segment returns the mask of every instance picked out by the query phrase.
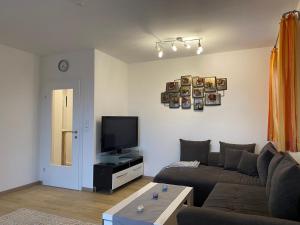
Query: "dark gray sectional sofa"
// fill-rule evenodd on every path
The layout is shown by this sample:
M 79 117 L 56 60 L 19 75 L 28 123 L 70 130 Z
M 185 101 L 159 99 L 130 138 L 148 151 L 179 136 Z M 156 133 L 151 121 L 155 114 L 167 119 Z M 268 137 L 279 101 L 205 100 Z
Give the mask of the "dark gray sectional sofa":
M 296 190 L 292 193 L 294 189 L 300 189 L 300 172 L 298 164 L 288 154 L 284 155 L 277 152 L 272 144 L 268 143 L 263 149 L 258 157 L 257 164 L 259 176 L 250 176 L 234 170 L 225 170 L 223 166 L 224 162 L 220 162 L 220 153 L 208 153 L 208 159 L 205 165 L 201 165 L 197 168 L 184 168 L 175 167 L 165 168 L 155 176 L 154 182 L 190 186 L 194 188 L 194 206 L 184 208 L 177 214 L 178 225 L 280 225 L 300 225 L 300 191 Z M 280 170 L 276 167 L 282 167 Z M 299 181 L 298 177 L 297 173 L 299 173 Z

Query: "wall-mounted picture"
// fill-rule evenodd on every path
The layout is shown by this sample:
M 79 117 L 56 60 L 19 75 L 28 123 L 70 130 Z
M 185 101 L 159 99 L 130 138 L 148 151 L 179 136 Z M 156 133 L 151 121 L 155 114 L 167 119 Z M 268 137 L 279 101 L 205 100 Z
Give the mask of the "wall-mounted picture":
M 194 102 L 193 106 L 194 104 L 194 109 L 195 111 L 202 110 L 203 110 L 204 106 L 204 99 L 202 98 L 194 98 Z
M 168 93 L 172 93 L 179 92 L 179 82 L 168 82 L 166 85 L 166 90 Z
M 181 86 L 190 86 L 192 82 L 192 76 L 190 75 L 184 75 L 186 76 L 181 76 Z
M 182 109 L 190 109 L 191 107 L 191 99 L 188 95 L 188 97 L 182 97 L 181 100 L 181 105 Z
M 217 78 L 217 82 L 216 80 L 217 84 L 217 90 L 221 91 L 226 90 L 227 90 L 227 78 Z
M 180 94 L 178 93 L 170 93 L 169 95 L 170 99 L 169 108 L 179 108 L 180 106 Z
M 180 93 L 181 97 L 190 96 L 191 94 L 191 86 L 181 86 L 180 91 Z
M 216 90 L 216 77 L 206 77 L 205 80 L 205 92 L 215 92 Z
M 196 98 L 203 98 L 204 96 L 204 88 L 193 88 L 193 97 Z
M 164 104 L 169 104 L 170 101 L 169 94 L 168 92 L 162 92 L 161 95 L 161 103 Z
M 204 78 L 197 76 L 192 78 L 192 83 L 194 88 L 199 87 L 204 87 Z
M 217 93 L 209 93 L 205 94 L 205 105 L 208 106 L 214 106 L 221 105 L 221 94 Z

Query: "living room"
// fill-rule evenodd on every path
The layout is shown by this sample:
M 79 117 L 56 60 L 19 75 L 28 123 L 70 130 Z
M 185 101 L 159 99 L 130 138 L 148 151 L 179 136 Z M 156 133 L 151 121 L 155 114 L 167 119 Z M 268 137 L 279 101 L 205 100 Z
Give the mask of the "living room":
M 299 204 L 293 217 L 274 209 L 275 199 L 267 208 L 259 206 L 269 203 L 269 199 L 261 200 L 261 191 L 266 189 L 267 181 L 262 181 L 259 162 L 267 149 L 274 155 L 273 147 L 283 155 L 292 156 L 291 160 L 299 161 L 298 132 L 299 125 L 297 105 L 299 69 L 299 0 L 210 1 L 200 0 L 182 1 L 110 0 L 71 0 L 37 1 L 4 0 L 0 2 L 0 76 L 1 106 L 0 209 L 0 224 L 107 224 L 244 224 L 300 224 Z M 257 211 L 251 211 L 245 202 L 239 202 L 243 212 L 237 210 L 234 202 L 223 211 L 211 206 L 220 184 L 227 183 L 248 186 L 248 181 L 259 185 L 248 191 L 257 201 Z M 255 157 L 254 174 L 238 172 L 238 165 L 226 167 L 222 148 L 228 148 L 232 155 L 230 163 L 241 158 L 234 150 L 249 150 L 253 155 L 246 155 L 248 163 Z M 113 131 L 122 136 L 122 143 L 111 145 L 104 144 L 112 141 L 105 134 Z M 136 205 L 148 192 L 157 201 Z M 171 195 L 177 186 L 184 189 L 172 199 Z M 284 195 L 281 204 L 293 201 Z M 229 186 L 238 193 L 244 193 L 236 186 Z M 161 205 L 160 212 L 151 212 L 157 205 Z M 209 215 L 218 215 L 222 220 L 215 220 Z M 293 207 L 286 206 L 286 211 L 293 213 Z M 124 211 L 115 211 L 123 203 Z M 295 190 L 300 185 L 291 181 Z M 224 158 L 221 166 L 219 156 Z M 290 83 L 284 83 L 283 78 L 287 79 Z M 185 217 L 198 219 L 191 221 Z M 130 175 L 127 180 L 125 173 Z

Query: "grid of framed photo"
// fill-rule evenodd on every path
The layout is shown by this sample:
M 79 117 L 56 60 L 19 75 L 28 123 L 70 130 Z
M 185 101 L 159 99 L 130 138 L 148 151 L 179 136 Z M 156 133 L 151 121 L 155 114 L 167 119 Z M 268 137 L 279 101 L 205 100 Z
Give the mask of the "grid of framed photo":
M 202 111 L 204 108 L 204 106 L 217 106 L 221 105 L 221 99 L 224 95 L 224 91 L 227 90 L 227 78 L 218 78 L 214 76 L 201 76 L 183 75 L 180 79 L 166 83 L 166 91 L 161 93 L 161 103 L 171 108 L 175 108 L 190 109 L 192 108 L 196 111 Z M 223 95 L 219 94 L 223 91 Z

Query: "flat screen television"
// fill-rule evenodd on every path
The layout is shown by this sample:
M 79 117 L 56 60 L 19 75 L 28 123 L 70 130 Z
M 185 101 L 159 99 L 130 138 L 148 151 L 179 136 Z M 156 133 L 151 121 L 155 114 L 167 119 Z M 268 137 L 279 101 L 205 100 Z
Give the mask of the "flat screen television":
M 101 143 L 101 152 L 116 151 L 121 154 L 122 149 L 134 147 L 138 146 L 138 117 L 120 116 L 102 116 Z

